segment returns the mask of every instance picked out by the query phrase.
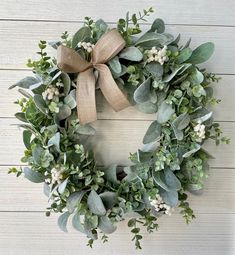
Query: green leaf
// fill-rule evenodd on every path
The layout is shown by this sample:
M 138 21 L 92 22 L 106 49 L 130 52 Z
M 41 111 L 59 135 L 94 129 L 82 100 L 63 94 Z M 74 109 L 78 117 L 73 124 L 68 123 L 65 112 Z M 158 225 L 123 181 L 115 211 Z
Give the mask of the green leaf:
M 58 153 L 59 151 L 60 153 L 60 132 L 58 132 L 48 140 L 48 146 L 52 146 L 51 145 L 55 146 L 55 147 Z
M 175 207 L 177 205 L 178 201 L 178 192 L 176 190 L 172 190 L 168 191 L 164 190 L 161 189 L 160 192 L 160 194 L 166 204 L 172 207 Z
M 189 124 L 190 122 L 190 117 L 188 113 L 184 113 L 180 115 L 173 121 L 172 125 L 174 125 L 178 130 L 182 130 L 186 128 Z
M 67 95 L 64 99 L 64 103 L 70 107 L 72 109 L 74 109 L 76 106 L 77 105 L 76 102 L 75 98 L 71 95 L 71 93 Z M 76 91 L 74 90 L 73 90 L 74 92 Z M 71 92 L 73 93 L 72 90 Z
M 189 78 L 190 83 L 193 85 L 197 85 L 203 82 L 204 78 L 203 74 L 195 68 L 191 74 L 190 74 L 188 78 Z
M 79 134 L 84 135 L 94 135 L 96 131 L 91 125 L 87 124 L 83 125 L 79 125 L 77 129 L 76 130 Z
M 184 153 L 182 157 L 185 158 L 189 157 L 190 156 L 199 150 L 200 150 L 201 146 L 199 144 L 195 144 L 195 147 L 189 151 L 185 153 Z
M 63 232 L 68 232 L 67 229 L 67 225 L 68 219 L 70 215 L 70 213 L 68 212 L 67 212 L 63 213 L 63 214 L 59 216 L 58 221 L 58 225 Z
M 72 225 L 74 228 L 75 229 L 80 232 L 84 234 L 86 233 L 83 225 L 81 222 L 80 216 L 77 212 L 73 217 L 72 221 Z
M 73 213 L 75 209 L 81 201 L 83 197 L 86 192 L 87 191 L 77 191 L 71 194 L 70 195 L 67 199 L 66 206 L 69 212 L 72 213 Z
M 156 104 L 155 104 L 150 101 L 146 101 L 148 102 L 141 103 L 136 105 L 136 108 L 140 111 L 147 114 L 156 113 L 158 108 Z
M 193 86 L 192 91 L 193 95 L 198 98 L 202 96 L 206 96 L 206 92 L 203 87 L 203 85 L 202 87 L 199 83 L 199 85 Z
M 113 164 L 111 165 L 106 169 L 104 171 L 104 178 L 108 181 L 115 184 L 119 184 L 120 183 L 117 178 L 117 164 Z
M 110 234 L 114 232 L 117 228 L 117 227 L 113 225 L 113 224 L 107 216 L 102 216 L 100 217 L 99 218 L 99 222 L 98 226 L 101 231 L 106 234 Z
M 172 80 L 177 74 L 178 72 L 184 68 L 184 65 L 181 66 L 175 70 L 170 74 L 167 75 L 163 77 L 163 82 L 167 83 L 168 82 Z
M 202 123 L 208 120 L 212 117 L 213 113 L 214 112 L 210 112 L 198 118 L 192 120 L 196 121 L 194 122 L 198 122 Z
M 59 121 L 67 118 L 71 115 L 71 108 L 67 105 L 63 104 L 65 105 L 62 105 L 59 109 L 59 113 L 56 114 L 56 116 Z
M 86 41 L 91 39 L 91 31 L 89 27 L 82 27 L 82 28 L 78 30 L 75 34 L 72 39 L 72 48 L 75 48 L 79 42 L 81 42 Z
M 212 55 L 214 51 L 214 44 L 212 42 L 208 42 L 206 43 L 205 43 L 196 48 L 192 53 L 192 54 L 189 60 L 187 61 L 193 64 L 200 64 L 208 60 Z
M 33 98 L 36 106 L 43 114 L 47 115 L 48 113 L 48 109 L 46 104 L 42 96 L 38 94 L 35 94 Z
M 65 179 L 62 183 L 59 184 L 58 191 L 60 194 L 63 194 L 66 188 L 68 181 L 69 178 Z
M 150 31 L 152 32 L 156 32 L 161 34 L 162 33 L 165 31 L 165 25 L 163 20 L 158 18 L 159 19 L 155 19 L 151 27 Z
M 118 202 L 117 198 L 117 194 L 115 192 L 111 192 L 107 191 L 105 192 L 104 192 L 99 195 L 102 200 L 104 205 L 107 210 L 113 208 L 114 205 Z
M 159 140 L 161 135 L 161 126 L 157 121 L 153 121 L 155 122 L 152 122 L 147 131 L 143 139 L 143 143 L 146 144 L 148 144 Z
M 172 105 L 166 103 L 166 101 L 163 101 L 160 106 L 157 113 L 157 119 L 158 123 L 162 124 L 167 122 L 171 117 L 174 112 L 175 112 L 173 108 L 172 109 Z
M 181 183 L 172 171 L 168 169 L 165 169 L 164 171 L 165 181 L 168 187 L 172 190 L 172 189 L 175 190 L 180 190 L 181 188 Z
M 62 72 L 60 76 L 63 84 L 64 86 L 63 91 L 64 89 L 64 94 L 67 95 L 68 95 L 69 91 L 70 93 L 71 84 L 71 80 L 68 74 L 64 72 Z
M 97 191 L 92 190 L 89 195 L 87 201 L 88 206 L 91 212 L 99 216 L 105 215 L 106 214 L 106 210 L 103 203 L 101 198 L 100 197 L 96 192 Z
M 135 102 L 139 103 L 143 103 L 149 100 L 150 98 L 150 89 L 151 79 L 149 78 L 143 82 L 135 91 L 133 97 L 135 101 Z
M 152 75 L 157 77 L 161 77 L 163 74 L 163 66 L 159 63 L 155 62 L 151 62 L 145 66 L 146 70 Z
M 31 94 L 26 91 L 27 90 L 21 89 L 19 88 L 18 90 L 21 94 L 27 98 L 31 98 L 33 96 Z
M 44 182 L 45 178 L 44 175 L 40 173 L 35 171 L 28 167 L 24 167 L 24 175 L 27 179 L 31 181 L 31 182 L 38 183 Z
M 23 140 L 25 147 L 29 150 L 31 147 L 31 140 L 32 132 L 28 130 L 24 130 L 23 133 Z
M 15 112 L 15 117 L 19 120 L 23 122 L 26 122 L 27 124 L 28 120 L 26 118 L 25 113 L 21 112 L 17 112 L 16 114 Z
M 170 191 L 170 189 L 165 182 L 163 172 L 161 171 L 153 171 L 153 179 L 155 183 L 163 189 L 167 191 Z
M 143 55 L 141 51 L 137 48 L 133 46 L 125 48 L 124 49 L 119 55 L 120 58 L 132 61 L 134 61 L 138 62 L 142 60 L 143 59 Z
M 192 50 L 190 48 L 187 48 L 183 49 L 177 57 L 176 59 L 177 63 L 181 64 L 182 63 L 186 61 L 190 58 L 192 54 Z
M 41 85 L 42 83 L 40 79 L 36 77 L 28 76 L 26 77 L 15 84 L 9 87 L 9 89 L 11 89 L 17 86 L 18 87 L 24 88 L 25 89 L 29 89 L 33 84 L 33 86 L 37 85 Z
M 119 61 L 119 60 L 118 56 L 116 56 L 109 61 L 108 62 L 109 66 L 114 73 L 119 74 L 121 73 L 122 69 L 122 67 Z
M 180 141 L 183 140 L 184 135 L 183 131 L 178 129 L 175 125 L 172 124 L 172 126 L 176 139 Z
M 170 44 L 173 40 L 174 42 L 174 38 L 172 35 L 168 34 L 160 34 L 153 32 L 147 32 L 137 40 L 136 45 L 138 46 L 150 48 L 151 47 L 158 46 L 162 46 Z

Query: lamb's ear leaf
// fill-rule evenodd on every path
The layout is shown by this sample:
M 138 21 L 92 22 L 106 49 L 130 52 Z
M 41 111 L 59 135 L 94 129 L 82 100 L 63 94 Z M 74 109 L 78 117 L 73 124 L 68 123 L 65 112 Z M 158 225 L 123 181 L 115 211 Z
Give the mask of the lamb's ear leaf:
M 203 44 L 202 44 L 193 51 L 191 56 L 188 60 L 189 63 L 196 64 L 200 64 L 208 60 L 212 55 L 214 51 L 214 44 L 212 42 L 208 42 Z
M 74 228 L 75 229 L 80 232 L 85 234 L 85 230 L 83 224 L 81 223 L 80 216 L 77 212 L 73 217 L 72 221 L 72 225 Z
M 30 144 L 32 133 L 32 132 L 28 130 L 24 130 L 23 133 L 23 140 L 24 144 L 27 149 L 30 149 L 30 145 L 32 144 Z
M 172 115 L 175 111 L 174 110 L 170 104 L 166 103 L 166 101 L 163 101 L 159 107 L 157 114 L 157 119 L 158 123 L 162 124 L 166 122 L 170 119 Z
M 106 214 L 106 210 L 103 203 L 101 198 L 100 197 L 96 192 L 97 191 L 92 190 L 89 195 L 87 201 L 88 206 L 91 212 L 99 216 L 105 215 Z
M 142 52 L 137 48 L 133 46 L 129 47 L 128 47 L 123 50 L 119 55 L 119 57 L 127 60 L 134 61 L 138 62 L 142 60 L 143 56 Z
M 72 48 L 75 48 L 79 42 L 81 42 L 89 40 L 91 36 L 91 29 L 89 27 L 85 27 L 85 26 L 81 28 L 75 33 L 75 34 L 72 39 Z
M 118 182 L 117 175 L 117 164 L 113 164 L 111 165 L 106 169 L 104 171 L 104 178 L 108 181 L 109 181 L 114 184 L 119 184 L 120 182 L 119 180 Z
M 135 102 L 140 103 L 144 103 L 148 101 L 149 101 L 151 93 L 150 95 L 150 89 L 151 79 L 149 78 L 143 82 L 135 91 L 133 97 L 135 101 Z
M 67 200 L 66 206 L 69 212 L 72 213 L 73 213 L 75 209 L 78 205 L 82 199 L 84 195 L 87 192 L 85 191 L 77 191 L 71 194 L 70 195 Z
M 152 122 L 147 131 L 143 139 L 143 144 L 148 144 L 156 141 L 160 139 L 161 133 L 161 126 L 157 121 L 153 121 L 155 122 Z
M 29 89 L 32 85 L 42 84 L 41 80 L 39 78 L 31 76 L 28 76 L 24 78 L 18 82 L 9 87 L 9 89 L 11 89 L 15 87 L 20 87 L 25 89 Z
M 106 234 L 110 234 L 114 232 L 117 228 L 117 227 L 113 225 L 113 224 L 107 216 L 100 216 L 99 218 L 99 222 L 98 227 L 102 232 Z
M 190 117 L 188 113 L 184 113 L 180 115 L 173 121 L 172 125 L 173 124 L 178 130 L 182 130 L 186 128 L 190 122 Z
M 159 19 L 155 19 L 151 27 L 150 31 L 152 32 L 163 33 L 165 30 L 165 24 L 163 20 L 158 18 Z
M 32 182 L 37 183 L 39 183 L 44 182 L 45 178 L 46 177 L 42 174 L 36 171 L 35 171 L 28 167 L 24 167 L 23 172 L 24 172 L 24 176 L 29 180 Z
M 160 195 L 163 199 L 166 204 L 172 207 L 175 207 L 178 203 L 178 192 L 175 190 L 165 191 L 167 190 L 160 189 L 159 191 Z
M 122 67 L 119 61 L 119 60 L 118 56 L 115 56 L 115 57 L 108 61 L 109 66 L 112 71 L 117 74 L 120 74 L 122 70 Z
M 58 225 L 63 232 L 68 232 L 67 227 L 68 217 L 69 219 L 70 213 L 68 212 L 64 212 L 66 213 L 61 214 L 58 219 Z

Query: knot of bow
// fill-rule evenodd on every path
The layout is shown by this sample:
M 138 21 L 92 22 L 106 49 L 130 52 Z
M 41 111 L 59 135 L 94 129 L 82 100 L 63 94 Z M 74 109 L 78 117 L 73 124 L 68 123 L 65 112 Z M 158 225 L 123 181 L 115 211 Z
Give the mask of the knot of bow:
M 122 37 L 116 29 L 112 29 L 103 35 L 94 46 L 91 55 L 91 61 L 89 62 L 80 56 L 75 50 L 62 45 L 59 46 L 57 52 L 57 63 L 59 68 L 66 73 L 78 73 L 77 82 L 76 98 L 77 104 L 77 109 L 79 121 L 82 125 L 88 123 L 95 121 L 97 118 L 96 110 L 95 91 L 96 79 L 94 73 L 95 68 L 98 72 L 98 84 L 105 98 L 115 111 L 119 111 L 129 106 L 130 104 L 125 95 L 120 89 L 116 83 L 108 67 L 105 63 L 118 54 L 125 46 L 125 42 Z

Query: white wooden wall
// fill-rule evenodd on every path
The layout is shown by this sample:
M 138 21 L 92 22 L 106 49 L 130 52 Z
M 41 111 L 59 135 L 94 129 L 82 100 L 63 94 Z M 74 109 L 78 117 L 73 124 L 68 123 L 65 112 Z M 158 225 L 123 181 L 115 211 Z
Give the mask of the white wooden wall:
M 235 93 L 235 4 L 234 0 L 221 1 L 217 0 L 160 0 L 156 1 L 150 0 L 68 0 L 1 0 L 0 5 L 0 255 L 73 255 L 77 254 L 122 255 L 139 254 L 146 255 L 151 253 L 165 255 L 230 255 L 235 254 L 235 103 L 234 97 Z M 190 196 L 191 204 L 198 218 L 187 227 L 177 211 L 173 216 L 161 218 L 159 232 L 151 235 L 145 234 L 143 242 L 143 250 L 138 252 L 134 250 L 129 231 L 124 222 L 120 224 L 117 232 L 110 237 L 110 243 L 103 245 L 98 241 L 93 250 L 85 246 L 86 239 L 80 234 L 72 230 L 67 234 L 61 232 L 56 225 L 57 214 L 47 219 L 44 215 L 44 210 L 47 205 L 41 186 L 7 175 L 8 166 L 19 165 L 23 148 L 21 140 L 21 133 L 13 124 L 17 123 L 13 116 L 17 108 L 12 102 L 18 97 L 16 91 L 7 91 L 8 86 L 30 73 L 25 66 L 26 60 L 36 51 L 38 39 L 52 40 L 58 38 L 63 31 L 68 30 L 71 34 L 77 30 L 83 17 L 89 15 L 95 18 L 102 18 L 111 23 L 124 16 L 127 10 L 134 12 L 152 6 L 156 9 L 156 14 L 151 17 L 150 22 L 157 16 L 163 18 L 167 24 L 167 30 L 175 34 L 180 32 L 185 40 L 191 35 L 194 46 L 206 41 L 213 41 L 216 46 L 216 51 L 213 57 L 206 65 L 211 71 L 221 75 L 222 80 L 216 89 L 217 96 L 223 100 L 215 112 L 215 119 L 221 123 L 225 134 L 231 138 L 231 145 L 217 148 L 208 143 L 207 147 L 217 158 L 211 162 L 212 167 L 210 179 L 206 182 L 205 193 L 201 196 Z M 99 119 L 96 124 L 97 130 L 95 149 L 98 159 L 106 163 L 114 162 L 123 164 L 127 163 L 128 152 L 133 152 L 141 144 L 141 138 L 153 116 L 144 115 L 139 113 L 134 109 L 129 109 L 115 114 L 101 98 L 99 104 Z

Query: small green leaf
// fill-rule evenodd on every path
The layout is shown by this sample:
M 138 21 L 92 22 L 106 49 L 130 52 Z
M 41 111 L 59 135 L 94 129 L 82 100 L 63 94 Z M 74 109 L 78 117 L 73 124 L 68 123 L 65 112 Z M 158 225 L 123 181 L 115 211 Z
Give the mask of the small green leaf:
M 27 179 L 31 181 L 31 182 L 38 183 L 44 182 L 45 178 L 44 175 L 36 171 L 35 171 L 28 167 L 24 167 L 24 175 Z
M 99 216 L 105 215 L 106 214 L 106 210 L 103 203 L 101 198 L 100 197 L 96 192 L 97 191 L 92 190 L 89 195 L 87 201 L 88 206 L 91 212 Z
M 72 48 L 75 48 L 79 42 L 81 42 L 86 41 L 91 39 L 91 31 L 89 27 L 83 27 L 79 29 L 75 34 L 72 39 Z
M 83 224 L 81 223 L 80 216 L 77 212 L 73 217 L 72 221 L 72 225 L 74 228 L 75 229 L 80 232 L 84 234 L 85 234 L 85 230 Z
M 119 60 L 118 56 L 115 56 L 115 57 L 108 61 L 109 66 L 114 73 L 119 74 L 121 73 L 122 69 L 122 67 L 119 61 Z
M 110 234 L 114 232 L 117 228 L 117 227 L 113 225 L 113 224 L 107 216 L 102 216 L 100 217 L 99 218 L 99 222 L 98 226 L 101 231 L 106 234 Z
M 166 103 L 166 101 L 163 101 L 160 106 L 157 113 L 157 119 L 158 123 L 162 124 L 168 121 L 171 117 L 174 112 L 175 112 L 173 108 L 172 109 L 172 105 Z
M 124 49 L 119 55 L 120 58 L 132 61 L 134 61 L 138 62 L 142 60 L 143 59 L 143 55 L 141 51 L 137 48 L 133 46 L 125 48 Z
M 136 104 L 136 108 L 140 111 L 147 114 L 156 113 L 158 108 L 156 104 L 152 103 L 151 101 L 147 101 L 147 102 Z
M 67 95 L 64 99 L 64 103 L 70 107 L 72 109 L 74 109 L 75 108 L 77 104 L 76 105 L 76 101 L 74 97 L 74 96 L 71 95 L 71 91 L 73 94 L 75 92 L 75 90 L 72 90 L 74 91 L 73 93 L 71 90 L 70 94 Z
M 31 140 L 32 132 L 28 130 L 24 130 L 23 133 L 23 140 L 25 147 L 29 150 L 31 147 Z
M 59 113 L 56 114 L 56 116 L 59 121 L 67 118 L 71 115 L 71 108 L 67 105 L 63 104 L 65 105 L 62 105 L 59 109 Z
M 143 143 L 146 144 L 148 144 L 159 140 L 161 135 L 161 126 L 157 121 L 153 121 L 155 122 L 152 122 L 147 131 L 143 139 Z
M 104 205 L 107 210 L 113 208 L 114 205 L 118 202 L 117 195 L 115 192 L 111 192 L 107 191 L 105 192 L 104 192 L 100 194 L 100 198 L 102 199 Z
M 33 98 L 36 106 L 40 111 L 46 115 L 48 114 L 48 111 L 47 106 L 42 96 L 38 94 L 35 94 Z
M 168 82 L 172 80 L 177 74 L 178 72 L 184 68 L 184 65 L 181 66 L 175 70 L 170 74 L 167 75 L 163 77 L 163 82 L 167 83 Z
M 180 115 L 173 121 L 172 125 L 174 125 L 178 130 L 182 130 L 186 128 L 189 124 L 190 122 L 190 117 L 188 113 L 184 113 Z
M 146 70 L 152 75 L 157 77 L 161 77 L 163 74 L 163 67 L 160 63 L 154 62 L 152 62 L 146 65 Z
M 68 232 L 67 229 L 67 225 L 68 219 L 70 215 L 70 213 L 68 212 L 67 212 L 63 213 L 63 214 L 59 216 L 58 221 L 58 225 L 63 232 Z
M 149 78 L 143 82 L 135 91 L 133 97 L 135 101 L 135 102 L 139 103 L 143 103 L 149 100 L 150 98 L 150 89 L 151 79 Z
M 187 152 L 183 154 L 183 158 L 186 158 L 190 156 L 199 150 L 200 150 L 201 146 L 198 144 L 196 144 L 194 148 Z
M 166 204 L 172 207 L 175 207 L 177 205 L 178 201 L 178 192 L 176 190 L 172 190 L 168 191 L 164 190 L 161 189 L 160 192 L 160 194 Z
M 136 45 L 138 46 L 150 48 L 151 47 L 158 46 L 162 46 L 167 45 L 174 41 L 174 37 L 172 35 L 168 34 L 160 34 L 153 32 L 147 32 L 137 40 Z
M 152 32 L 156 32 L 161 34 L 162 33 L 165 31 L 165 25 L 163 20 L 158 18 L 159 19 L 155 19 L 151 27 L 150 31 Z
M 190 58 L 192 54 L 192 50 L 190 48 L 187 48 L 183 49 L 177 57 L 176 59 L 177 63 L 181 64 L 182 63 L 186 61 Z
M 9 87 L 9 89 L 11 89 L 17 86 L 18 87 L 24 88 L 25 89 L 29 89 L 33 84 L 33 86 L 37 85 L 41 85 L 42 83 L 40 79 L 36 77 L 28 76 L 26 77 L 15 84 Z
M 83 197 L 86 192 L 87 191 L 77 191 L 71 194 L 70 195 L 67 199 L 67 201 L 66 206 L 69 212 L 72 213 L 73 213 L 75 209 L 81 201 Z
M 108 181 L 115 184 L 119 184 L 120 183 L 117 179 L 117 164 L 113 164 L 111 165 L 106 169 L 104 171 L 104 178 Z
M 59 151 L 60 153 L 60 132 L 58 132 L 48 140 L 48 146 L 52 146 L 51 145 L 55 146 L 55 147 L 58 153 Z
M 165 180 L 168 187 L 172 190 L 172 189 L 175 190 L 180 190 L 181 188 L 181 183 L 172 171 L 168 169 L 165 169 L 164 172 Z
M 91 125 L 87 124 L 83 125 L 80 125 L 76 130 L 79 134 L 84 135 L 94 135 L 96 131 Z
M 208 60 L 212 55 L 214 51 L 214 44 L 212 42 L 209 42 L 205 43 L 196 48 L 192 53 L 192 54 L 189 60 L 187 61 L 189 62 L 196 65 L 196 64 L 200 64 Z

